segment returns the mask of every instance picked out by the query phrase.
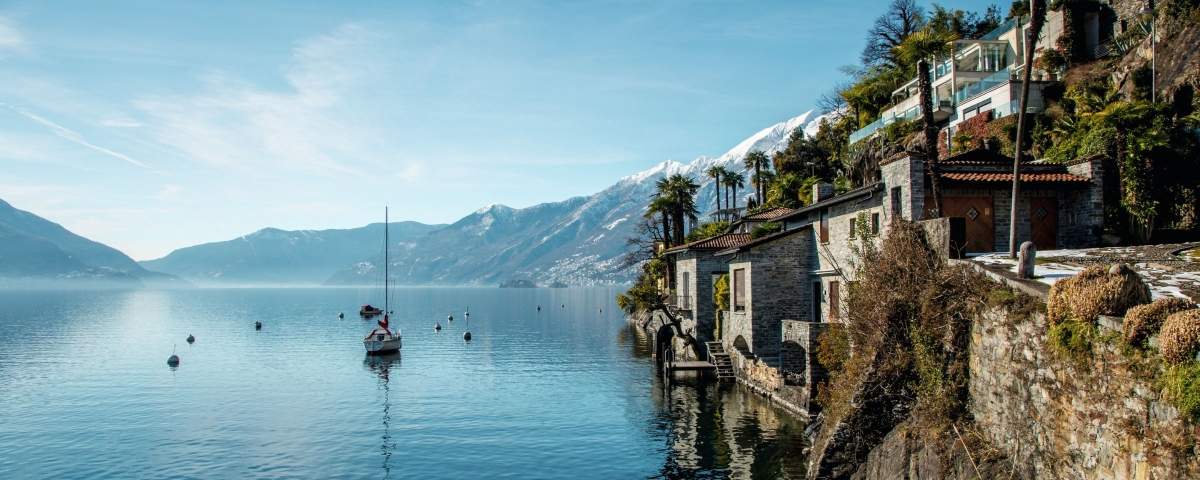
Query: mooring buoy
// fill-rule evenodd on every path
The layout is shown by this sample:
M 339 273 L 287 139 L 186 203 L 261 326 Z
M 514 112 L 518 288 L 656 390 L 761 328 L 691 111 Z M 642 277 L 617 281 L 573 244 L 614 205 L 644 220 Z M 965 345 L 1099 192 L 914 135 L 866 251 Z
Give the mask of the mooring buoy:
M 464 332 L 463 337 L 464 341 L 471 341 L 472 336 L 470 332 L 468 331 L 466 332 Z
M 436 331 L 440 331 L 442 328 L 443 327 L 439 324 L 441 323 L 435 323 L 434 330 Z
M 180 363 L 180 359 L 177 355 L 173 354 L 167 359 L 167 362 L 168 366 L 173 367 L 177 367 Z
M 448 315 L 447 320 L 451 322 L 455 319 L 454 318 L 453 315 Z
M 344 313 L 339 313 L 338 318 L 340 319 L 344 319 Z
M 195 337 L 192 335 L 190 333 L 186 340 L 187 342 L 187 343 L 191 344 L 195 342 Z
M 262 326 L 262 325 L 261 321 L 256 321 L 255 324 L 255 329 L 257 330 L 261 330 Z

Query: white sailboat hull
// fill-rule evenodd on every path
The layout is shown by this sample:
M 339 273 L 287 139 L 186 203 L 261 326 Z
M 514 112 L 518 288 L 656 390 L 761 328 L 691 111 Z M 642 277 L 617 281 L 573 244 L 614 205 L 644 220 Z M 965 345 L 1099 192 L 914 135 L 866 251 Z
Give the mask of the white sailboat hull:
M 402 346 L 402 336 L 373 332 L 362 340 L 366 351 L 370 355 L 384 354 L 398 352 Z

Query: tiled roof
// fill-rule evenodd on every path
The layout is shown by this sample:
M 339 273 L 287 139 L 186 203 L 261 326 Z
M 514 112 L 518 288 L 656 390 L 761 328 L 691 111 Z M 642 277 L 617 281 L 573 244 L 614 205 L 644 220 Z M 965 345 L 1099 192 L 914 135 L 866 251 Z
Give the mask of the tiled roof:
M 1012 173 L 988 172 L 944 172 L 940 176 L 947 180 L 973 182 L 1012 182 Z M 1087 178 L 1067 173 L 1021 173 L 1021 182 L 1038 182 L 1073 183 L 1077 182 L 1086 183 L 1089 181 Z
M 783 207 L 775 207 L 767 210 L 757 212 L 753 214 L 744 216 L 741 220 L 756 221 L 769 221 L 783 216 L 793 212 L 794 209 Z
M 751 234 L 741 233 L 727 233 L 720 235 L 673 247 L 665 251 L 668 253 L 690 250 L 718 250 L 731 248 L 735 248 L 751 241 Z
M 759 245 L 771 242 L 777 239 L 797 233 L 803 230 L 811 229 L 813 225 L 809 224 L 795 228 L 778 232 L 765 236 L 749 240 L 739 245 L 728 248 L 717 252 L 716 255 L 721 256 L 732 254 L 739 252 L 748 250 Z

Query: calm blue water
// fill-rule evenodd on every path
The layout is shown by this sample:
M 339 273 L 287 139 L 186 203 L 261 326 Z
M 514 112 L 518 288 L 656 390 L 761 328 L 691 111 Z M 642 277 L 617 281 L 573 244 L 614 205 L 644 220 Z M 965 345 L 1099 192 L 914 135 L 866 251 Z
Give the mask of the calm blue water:
M 357 306 L 378 296 L 356 289 L 203 289 L 191 291 L 0 292 L 0 478 L 599 478 L 777 478 L 802 475 L 801 426 L 739 387 L 687 381 L 666 388 L 655 375 L 646 339 L 627 326 L 612 301 L 615 289 L 418 289 L 397 289 L 394 321 L 404 332 L 402 355 L 368 360 L 360 341 L 372 324 L 357 317 Z M 470 307 L 473 342 L 462 342 L 464 308 Z M 175 371 L 164 364 L 174 345 L 183 362 Z M 435 320 L 444 324 L 441 334 L 431 330 Z M 193 346 L 183 341 L 190 332 L 198 339 Z M 255 319 L 264 323 L 261 333 L 253 329 Z

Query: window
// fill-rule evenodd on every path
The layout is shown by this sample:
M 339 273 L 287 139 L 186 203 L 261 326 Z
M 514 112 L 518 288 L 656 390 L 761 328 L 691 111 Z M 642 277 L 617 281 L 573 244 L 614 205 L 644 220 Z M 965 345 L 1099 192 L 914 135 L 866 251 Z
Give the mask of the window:
M 872 212 L 871 215 L 871 226 L 870 230 L 872 234 L 878 234 L 880 226 L 879 224 L 880 216 L 878 212 Z
M 686 309 L 690 307 L 690 272 L 681 272 L 681 279 L 682 284 L 681 289 L 681 295 L 679 299 L 678 306 L 681 308 Z
M 822 285 L 820 281 L 812 283 L 812 306 L 811 313 L 812 311 L 811 322 L 821 322 L 822 320 L 821 310 L 822 296 Z
M 820 230 L 819 234 L 821 243 L 829 243 L 829 223 L 828 214 L 826 210 L 821 210 L 820 215 Z
M 902 217 L 902 207 L 901 203 L 902 191 L 902 187 L 896 186 L 898 187 L 892 187 L 891 192 L 891 218 L 894 220 Z
M 829 305 L 829 318 L 831 321 L 840 319 L 840 295 L 839 288 L 840 286 L 838 281 L 830 281 L 829 286 L 829 293 L 828 297 Z
M 745 269 L 735 269 L 733 273 L 733 305 L 735 311 L 745 311 Z
M 856 218 L 851 218 L 849 221 L 849 238 L 854 239 L 856 236 Z

